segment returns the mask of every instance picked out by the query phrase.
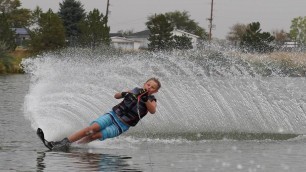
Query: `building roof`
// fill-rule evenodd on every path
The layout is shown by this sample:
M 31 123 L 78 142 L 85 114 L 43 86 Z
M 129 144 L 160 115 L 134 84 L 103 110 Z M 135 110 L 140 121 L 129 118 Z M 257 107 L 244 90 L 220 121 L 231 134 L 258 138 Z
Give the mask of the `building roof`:
M 122 34 L 123 33 L 109 33 L 109 36 L 112 37 L 123 37 Z
M 111 37 L 113 43 L 114 42 L 118 42 L 116 43 L 122 42 L 120 43 L 126 42 L 124 43 L 129 43 L 140 42 L 138 41 L 132 40 L 124 37 L 120 37 L 114 36 L 115 37 Z
M 134 37 L 141 38 L 145 38 L 149 37 L 150 31 L 148 30 L 142 30 L 144 31 L 137 32 L 127 36 L 125 37 L 132 38 L 136 38 Z
M 150 31 L 148 30 L 142 30 L 144 31 L 137 32 L 127 36 L 125 37 L 130 38 L 136 38 L 134 37 L 139 38 L 148 38 L 150 33 Z M 182 30 L 176 29 L 174 29 L 173 32 L 179 32 L 186 35 L 193 37 L 199 38 L 199 36 L 186 32 Z
M 172 31 L 180 32 L 180 33 L 194 37 L 198 38 L 200 37 L 194 34 L 190 33 L 189 33 L 179 29 L 175 29 Z
M 16 34 L 23 35 L 28 35 L 28 31 L 24 28 L 12 28 L 12 30 L 14 30 Z

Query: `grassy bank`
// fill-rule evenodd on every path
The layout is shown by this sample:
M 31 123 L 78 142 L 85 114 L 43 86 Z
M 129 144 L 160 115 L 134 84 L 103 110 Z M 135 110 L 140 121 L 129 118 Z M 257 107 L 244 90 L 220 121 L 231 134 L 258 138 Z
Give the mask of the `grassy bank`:
M 306 75 L 306 53 L 304 52 L 272 52 L 274 53 L 266 54 L 241 54 L 240 56 L 254 66 L 255 66 L 257 72 L 262 74 L 264 76 L 268 76 L 273 75 L 273 73 L 278 75 L 279 76 L 301 77 L 305 77 Z
M 249 54 L 238 52 L 228 52 L 230 53 L 222 57 L 225 58 L 237 58 L 241 59 L 245 62 L 251 67 L 252 67 L 252 71 L 262 76 L 279 76 L 302 77 L 306 77 L 306 53 L 296 52 L 275 52 L 267 54 Z M 20 64 L 23 58 L 27 58 L 33 55 L 27 50 L 23 49 L 16 49 L 15 51 L 8 54 L 4 57 L 0 57 L 0 74 L 6 74 L 23 73 L 22 68 L 21 70 Z M 188 52 L 186 55 L 188 56 Z
M 21 69 L 20 64 L 23 58 L 27 58 L 27 57 L 31 56 L 31 54 L 28 50 L 22 49 L 16 49 L 15 51 L 11 52 L 4 56 L 0 58 L 0 74 L 14 74 L 23 73 L 23 70 Z

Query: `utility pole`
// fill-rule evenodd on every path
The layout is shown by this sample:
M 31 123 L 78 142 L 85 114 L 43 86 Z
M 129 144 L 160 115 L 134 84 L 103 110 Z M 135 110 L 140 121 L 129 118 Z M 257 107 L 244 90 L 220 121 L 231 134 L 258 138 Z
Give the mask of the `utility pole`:
M 109 7 L 109 0 L 107 0 L 107 2 L 106 15 L 105 15 L 108 19 Z
M 209 42 L 210 42 L 212 38 L 212 34 L 213 22 L 213 8 L 214 0 L 212 0 L 211 3 L 211 9 L 210 18 L 208 18 L 209 22 Z

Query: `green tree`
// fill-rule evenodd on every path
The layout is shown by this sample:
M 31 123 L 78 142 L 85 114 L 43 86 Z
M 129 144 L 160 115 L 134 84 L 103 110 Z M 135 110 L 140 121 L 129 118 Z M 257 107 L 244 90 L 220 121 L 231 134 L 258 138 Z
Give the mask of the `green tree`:
M 12 27 L 16 28 L 20 28 L 27 27 L 30 25 L 30 22 L 29 22 L 31 18 L 31 11 L 28 9 L 20 8 L 22 9 L 17 9 L 12 11 L 10 14 L 10 18 L 12 26 Z
M 192 49 L 193 48 L 191 40 L 192 39 L 186 36 L 187 35 L 180 36 L 174 35 L 173 37 L 174 41 L 173 45 L 175 46 L 172 46 L 176 49 L 184 50 L 188 49 Z
M 165 16 L 168 22 L 171 23 L 172 27 L 182 30 L 186 32 L 191 33 L 198 36 L 202 39 L 207 39 L 208 35 L 205 31 L 205 29 L 199 26 L 199 24 L 190 18 L 190 16 L 187 11 L 179 12 L 181 11 L 173 11 L 175 12 L 171 12 L 165 13 Z
M 79 36 L 81 32 L 79 27 L 79 22 L 85 19 L 86 14 L 84 9 L 83 6 L 80 1 L 70 0 L 64 0 L 63 2 L 59 4 L 60 8 L 58 13 L 63 22 L 65 29 L 66 33 L 66 37 L 68 38 L 70 45 L 74 45 L 76 43 Z
M 54 13 L 50 8 L 47 13 L 43 13 L 41 14 L 38 20 L 38 27 L 34 29 L 34 30 L 30 32 L 31 38 L 31 42 L 30 42 L 32 50 L 35 52 L 47 51 L 54 50 L 61 48 L 65 46 L 65 29 L 61 20 L 58 15 Z
M 285 45 L 283 44 L 287 41 L 290 41 L 290 38 L 288 33 L 283 30 L 274 30 L 272 33 L 275 38 L 275 41 L 276 45 L 280 46 Z
M 11 27 L 10 23 L 8 21 L 8 15 L 7 17 L 6 13 L 0 13 L 0 41 L 6 42 L 5 43 L 8 51 L 9 50 L 14 50 L 16 47 L 15 38 L 15 34 Z
M 79 27 L 81 31 L 80 40 L 81 45 L 95 47 L 102 44 L 109 45 L 110 43 L 110 37 L 109 35 L 110 27 L 107 26 L 107 17 L 100 13 L 98 9 L 94 9 L 94 10 L 89 12 L 85 19 L 81 22 L 80 23 Z
M 234 25 L 230 28 L 230 31 L 226 37 L 226 39 L 230 41 L 236 45 L 242 41 L 242 38 L 245 33 L 246 33 L 247 25 L 238 23 Z
M 8 55 L 8 48 L 5 42 L 0 40 L 0 73 L 7 73 L 11 71 L 13 67 L 12 65 L 13 61 L 13 58 L 12 57 Z
M 304 17 L 300 17 L 302 16 L 295 18 L 291 21 L 290 33 L 290 37 L 295 41 L 296 41 L 301 44 L 304 45 L 306 44 L 306 16 Z
M 269 32 L 261 32 L 260 25 L 260 23 L 258 22 L 252 22 L 254 23 L 250 23 L 247 27 L 246 32 L 242 37 L 241 43 L 240 44 L 244 50 L 246 50 L 250 52 L 257 52 L 261 53 L 273 51 L 273 47 L 269 44 L 275 39 Z
M 32 11 L 31 12 L 31 17 L 29 21 L 29 25 L 32 27 L 30 28 L 34 28 L 38 26 L 38 22 L 42 13 L 43 13 L 42 9 L 38 6 L 36 6 L 36 8 Z
M 148 30 L 149 28 L 150 34 L 148 39 L 150 42 L 148 45 L 149 50 L 168 50 L 172 49 L 173 45 L 173 41 L 172 32 L 174 28 L 173 27 L 170 22 L 169 23 L 165 16 L 166 15 L 161 14 L 157 15 L 149 17 L 149 21 L 147 22 L 146 23 Z
M 128 36 L 134 33 L 134 31 L 132 30 L 119 30 L 117 33 L 121 34 L 123 36 Z
M 3 13 L 9 13 L 21 6 L 20 0 L 0 0 L 0 12 Z
M 4 13 L 6 14 L 8 18 L 8 22 L 9 22 L 11 27 L 16 28 L 24 27 L 28 26 L 30 17 L 31 17 L 31 11 L 28 9 L 22 8 L 18 8 L 22 6 L 21 5 L 20 0 L 0 0 L 0 13 Z

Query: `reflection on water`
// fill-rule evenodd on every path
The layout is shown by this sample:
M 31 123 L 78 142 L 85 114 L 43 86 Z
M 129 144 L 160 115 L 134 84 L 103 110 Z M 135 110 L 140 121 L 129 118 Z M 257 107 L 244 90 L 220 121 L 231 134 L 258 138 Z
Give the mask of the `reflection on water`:
M 115 155 L 107 154 L 92 153 L 84 152 L 55 152 L 47 151 L 45 152 L 37 152 L 37 172 L 50 171 L 60 171 L 63 169 L 75 171 L 134 171 L 132 172 L 143 171 L 138 168 L 132 162 L 132 157 L 126 156 Z
M 37 172 L 42 172 L 46 167 L 45 162 L 44 164 L 44 159 L 46 155 L 46 153 L 44 152 L 37 152 Z

